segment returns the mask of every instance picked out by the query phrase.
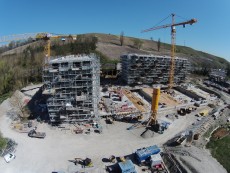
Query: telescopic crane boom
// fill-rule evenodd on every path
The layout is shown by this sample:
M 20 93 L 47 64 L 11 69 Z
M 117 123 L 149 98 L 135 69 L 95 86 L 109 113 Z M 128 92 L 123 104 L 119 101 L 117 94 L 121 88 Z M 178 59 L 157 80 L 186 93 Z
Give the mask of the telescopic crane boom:
M 175 14 L 171 14 L 172 18 L 172 22 L 171 24 L 167 24 L 165 25 L 153 27 L 142 31 L 143 32 L 147 32 L 160 29 L 165 28 L 171 27 L 171 60 L 170 69 L 169 78 L 169 82 L 168 86 L 170 90 L 173 87 L 174 79 L 175 60 L 175 47 L 176 31 L 175 26 L 178 26 L 183 25 L 184 28 L 185 26 L 185 25 L 189 24 L 191 25 L 197 22 L 197 19 L 193 19 L 186 21 L 178 23 L 175 23 Z

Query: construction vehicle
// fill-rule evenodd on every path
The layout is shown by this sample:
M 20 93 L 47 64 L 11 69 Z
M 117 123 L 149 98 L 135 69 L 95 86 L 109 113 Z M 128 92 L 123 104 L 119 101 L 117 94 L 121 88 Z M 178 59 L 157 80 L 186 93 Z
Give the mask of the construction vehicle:
M 36 132 L 36 130 L 34 129 L 32 130 L 28 133 L 28 135 L 29 137 L 34 138 L 39 138 L 44 139 L 46 135 L 46 133 L 44 132 Z
M 153 88 L 152 103 L 151 111 L 150 113 L 150 117 L 148 119 L 136 124 L 135 124 L 132 126 L 126 129 L 129 130 L 136 128 L 146 126 L 144 127 L 150 128 L 150 129 L 158 132 L 160 127 L 160 125 L 157 121 L 157 114 L 159 102 L 160 96 L 160 88 L 159 87 Z M 161 129 L 160 131 L 162 131 Z
M 75 161 L 74 160 L 75 165 L 79 164 L 83 166 L 81 167 L 93 167 L 93 163 L 91 159 L 89 158 L 84 159 L 80 158 L 76 158 L 74 159 Z
M 151 116 L 149 120 L 148 124 L 156 124 L 157 122 L 157 114 L 159 102 L 160 96 L 160 88 L 158 87 L 153 89 L 152 102 L 151 112 Z
M 106 123 L 109 124 L 114 124 L 114 122 L 112 118 L 107 116 L 106 119 Z
M 209 113 L 210 112 L 206 109 L 202 110 L 198 115 L 199 116 L 207 116 Z
M 186 109 L 186 113 L 188 113 L 188 114 L 197 109 L 198 108 L 192 107 L 190 107 Z
M 174 27 L 181 25 L 184 27 L 185 27 L 185 25 L 189 24 L 191 25 L 197 22 L 197 20 L 195 19 L 193 19 L 186 21 L 178 23 L 175 23 L 175 18 L 174 20 L 175 14 L 171 14 L 172 19 L 172 23 L 170 24 L 159 26 L 153 27 L 149 29 L 144 30 L 141 32 L 147 32 L 164 28 L 166 28 L 170 27 L 171 29 L 171 61 L 169 77 L 169 83 L 168 85 L 169 89 L 172 89 L 174 82 L 174 76 L 175 60 L 175 48 L 176 32 L 176 28 Z M 169 16 L 166 18 L 167 19 Z
M 115 163 L 116 161 L 116 157 L 113 155 L 111 155 L 109 159 L 109 160 L 111 163 Z
M 129 115 L 123 116 L 122 120 L 126 122 L 137 121 L 141 119 L 142 119 L 142 115 L 133 114 Z
M 182 108 L 178 110 L 178 114 L 183 116 L 186 115 L 187 112 L 185 108 Z
M 136 159 L 139 165 L 143 165 L 146 160 L 149 159 L 150 159 L 151 155 L 157 154 L 161 151 L 159 147 L 156 145 L 154 145 L 149 147 L 138 149 L 135 153 Z

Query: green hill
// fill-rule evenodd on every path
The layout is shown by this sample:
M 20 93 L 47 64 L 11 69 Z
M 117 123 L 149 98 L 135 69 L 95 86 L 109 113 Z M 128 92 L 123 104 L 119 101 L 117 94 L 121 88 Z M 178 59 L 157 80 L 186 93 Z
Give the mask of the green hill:
M 93 33 L 78 35 L 77 40 L 73 40 L 67 38 L 65 42 L 58 40 L 51 40 L 51 55 L 55 56 L 73 54 L 79 54 L 83 53 L 87 54 L 91 52 L 98 54 L 101 58 L 101 63 L 118 62 L 121 54 L 130 53 L 155 54 L 160 55 L 170 55 L 171 46 L 169 44 L 161 43 L 160 51 L 157 50 L 157 41 L 141 39 L 130 37 L 124 37 L 124 42 L 122 47 L 120 44 L 120 36 L 118 35 Z M 26 85 L 31 82 L 35 83 L 37 82 L 41 82 L 42 65 L 44 61 L 44 41 L 35 41 L 4 52 L 0 53 L 0 97 L 8 93 Z M 186 58 L 191 62 L 191 64 L 197 67 L 216 68 L 229 68 L 230 66 L 229 62 L 225 59 L 187 47 L 181 46 L 176 46 L 176 56 Z

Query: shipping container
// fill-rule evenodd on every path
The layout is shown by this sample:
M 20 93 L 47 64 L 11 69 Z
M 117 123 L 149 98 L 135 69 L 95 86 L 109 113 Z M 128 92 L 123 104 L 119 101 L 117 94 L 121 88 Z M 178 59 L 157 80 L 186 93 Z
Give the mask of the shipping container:
M 147 159 L 149 159 L 151 155 L 158 154 L 160 152 L 160 148 L 156 145 L 151 146 L 146 148 L 139 149 L 135 152 L 137 160 L 139 164 L 142 162 L 143 162 Z
M 123 162 L 120 162 L 118 163 L 119 167 L 121 173 L 137 173 L 135 169 L 135 167 L 132 161 L 131 160 L 127 160 Z

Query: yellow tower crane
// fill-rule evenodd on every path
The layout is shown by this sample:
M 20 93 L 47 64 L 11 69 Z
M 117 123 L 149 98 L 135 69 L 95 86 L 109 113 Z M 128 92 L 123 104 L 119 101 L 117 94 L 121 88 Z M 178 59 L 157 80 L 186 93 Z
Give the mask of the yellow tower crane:
M 175 23 L 175 14 L 171 14 L 172 18 L 172 23 L 170 24 L 168 24 L 160 26 L 153 27 L 142 31 L 143 32 L 147 32 L 160 29 L 165 28 L 171 27 L 171 59 L 170 68 L 169 79 L 169 83 L 168 85 L 169 89 L 173 89 L 172 88 L 174 84 L 174 77 L 175 61 L 175 47 L 176 31 L 175 26 L 183 25 L 184 28 L 186 24 L 190 24 L 191 25 L 197 22 L 197 20 L 195 19 L 193 19 L 186 21 L 178 23 Z
M 0 37 L 0 43 L 8 43 L 12 41 L 17 41 L 26 40 L 30 38 L 32 38 L 34 41 L 43 40 L 45 41 L 44 51 L 45 59 L 44 61 L 45 65 L 48 63 L 51 55 L 51 39 L 54 38 L 54 39 L 57 38 L 67 37 L 67 35 L 53 34 L 45 32 L 40 32 L 42 33 L 31 33 L 17 34 L 5 36 Z
M 44 48 L 45 62 L 44 62 L 46 66 L 48 62 L 49 62 L 51 54 L 51 39 L 56 39 L 54 38 L 58 39 L 56 38 L 66 37 L 66 35 L 57 35 L 49 33 L 38 33 L 36 36 L 36 40 L 44 40 L 46 42 Z

